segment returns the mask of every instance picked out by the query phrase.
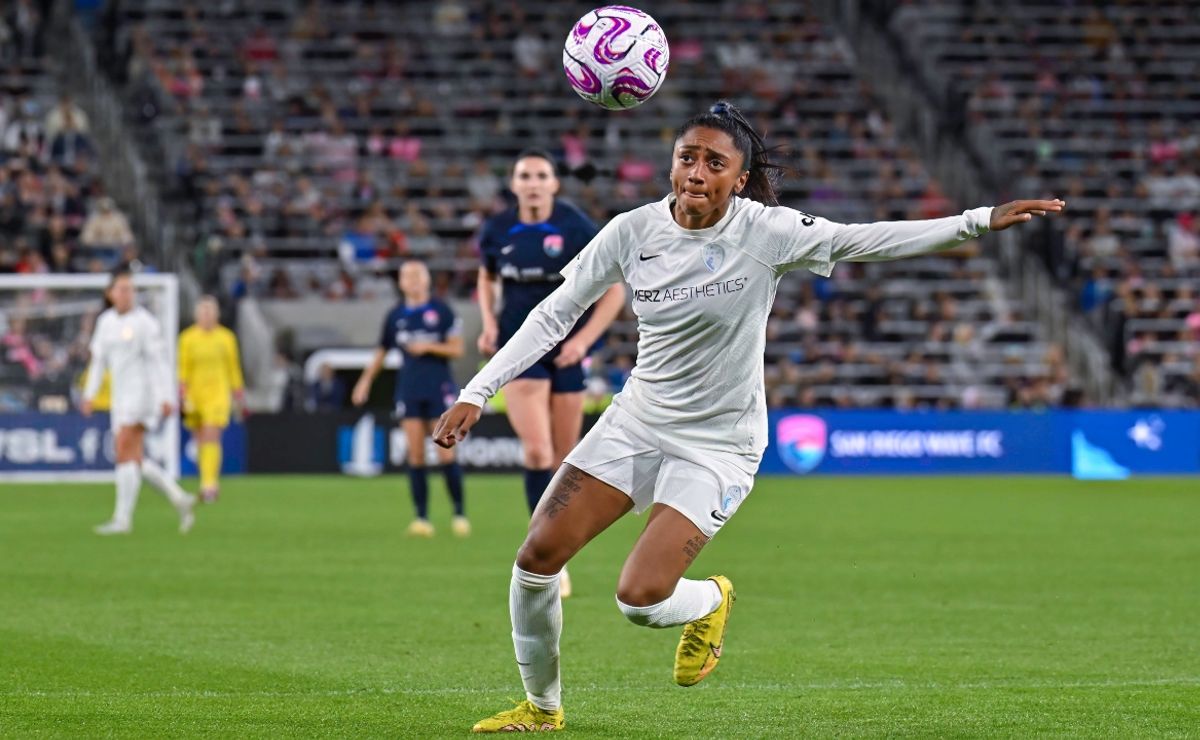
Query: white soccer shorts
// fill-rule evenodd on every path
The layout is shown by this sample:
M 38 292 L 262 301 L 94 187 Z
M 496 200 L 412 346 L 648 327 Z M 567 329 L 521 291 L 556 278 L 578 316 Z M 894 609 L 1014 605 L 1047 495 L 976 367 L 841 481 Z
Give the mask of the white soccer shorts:
M 731 454 L 692 448 L 676 443 L 653 431 L 618 407 L 611 405 L 564 461 L 628 495 L 634 503 L 634 511 L 640 514 L 656 503 L 662 503 L 680 512 L 695 524 L 710 539 L 735 512 L 752 490 L 757 460 Z
M 114 405 L 110 412 L 110 427 L 115 432 L 126 426 L 142 425 L 149 432 L 156 431 L 162 421 L 161 414 L 161 408 L 155 408 L 154 404 L 144 403 L 126 405 Z

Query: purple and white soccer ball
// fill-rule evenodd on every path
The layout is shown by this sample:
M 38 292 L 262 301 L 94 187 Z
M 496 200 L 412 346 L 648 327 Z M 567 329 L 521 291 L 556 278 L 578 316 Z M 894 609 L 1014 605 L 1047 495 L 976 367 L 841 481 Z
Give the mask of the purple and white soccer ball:
M 583 99 L 610 110 L 633 108 L 648 100 L 659 88 L 665 79 L 669 61 L 669 47 L 665 34 L 650 14 L 629 6 L 614 5 L 598 8 L 586 14 L 576 23 L 566 39 L 563 52 L 564 71 L 572 88 Z

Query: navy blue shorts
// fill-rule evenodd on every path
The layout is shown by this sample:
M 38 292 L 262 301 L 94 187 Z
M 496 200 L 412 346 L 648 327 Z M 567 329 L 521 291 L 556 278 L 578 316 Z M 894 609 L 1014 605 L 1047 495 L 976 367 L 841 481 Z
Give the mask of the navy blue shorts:
M 448 409 L 447 401 L 442 398 L 413 398 L 415 399 L 397 400 L 393 418 L 400 419 L 409 419 L 436 420 Z
M 517 377 L 517 379 L 528 379 L 551 380 L 551 393 L 564 393 L 583 392 L 585 388 L 585 374 L 581 363 L 576 364 L 561 368 L 556 366 L 553 359 L 542 359 L 533 365 Z

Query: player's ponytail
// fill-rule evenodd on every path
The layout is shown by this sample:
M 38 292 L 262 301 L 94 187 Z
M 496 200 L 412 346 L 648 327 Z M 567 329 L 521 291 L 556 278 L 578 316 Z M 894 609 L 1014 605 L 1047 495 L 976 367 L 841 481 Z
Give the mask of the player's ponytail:
M 762 137 L 746 119 L 737 107 L 725 100 L 720 100 L 707 111 L 691 118 L 680 127 L 676 134 L 676 140 L 692 129 L 699 127 L 712 128 L 726 132 L 743 155 L 743 170 L 750 173 L 741 195 L 769 206 L 779 205 L 777 185 L 787 167 L 771 160 L 771 155 L 779 151 L 777 147 L 767 148 Z

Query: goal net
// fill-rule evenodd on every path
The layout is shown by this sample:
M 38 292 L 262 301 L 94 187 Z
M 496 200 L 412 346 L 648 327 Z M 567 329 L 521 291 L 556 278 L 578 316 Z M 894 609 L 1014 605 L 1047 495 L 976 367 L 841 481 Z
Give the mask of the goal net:
M 29 274 L 25 275 L 0 275 L 0 481 L 111 480 L 114 465 L 113 442 L 108 413 L 108 378 L 104 379 L 92 417 L 84 418 L 78 410 L 89 357 L 88 348 L 96 318 L 103 308 L 103 292 L 109 281 L 108 275 Z M 173 274 L 140 274 L 134 277 L 139 303 L 161 322 L 173 379 L 178 333 L 178 281 Z M 180 456 L 178 409 L 175 415 L 146 437 L 146 454 L 178 477 Z

